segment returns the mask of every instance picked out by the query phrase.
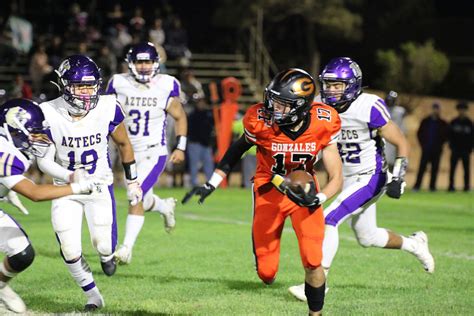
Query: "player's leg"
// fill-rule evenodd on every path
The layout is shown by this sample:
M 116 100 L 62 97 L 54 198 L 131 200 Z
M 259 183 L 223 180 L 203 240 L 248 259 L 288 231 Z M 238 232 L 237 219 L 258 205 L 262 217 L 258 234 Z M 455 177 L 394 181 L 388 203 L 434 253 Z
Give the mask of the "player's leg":
M 66 266 L 74 280 L 82 289 L 87 298 L 85 309 L 92 310 L 104 306 L 104 302 L 99 290 L 96 285 L 90 268 L 82 253 L 81 237 L 83 206 L 80 202 L 66 198 L 53 200 L 52 205 L 52 224 L 58 241 L 60 245 L 60 251 Z
M 296 210 L 291 215 L 292 224 L 298 239 L 299 247 L 301 258 L 305 271 L 305 282 L 301 292 L 304 297 L 299 299 L 307 301 L 310 315 L 320 315 L 324 304 L 325 290 L 325 284 L 326 278 L 321 264 L 323 251 L 322 248 L 324 236 L 324 219 L 322 207 L 318 208 L 315 212 L 311 214 L 308 208 L 302 208 L 295 205 Z
M 117 243 L 117 232 L 116 207 L 113 186 L 102 185 L 101 192 L 92 194 L 84 203 L 84 209 L 90 233 L 91 241 L 93 246 L 99 254 L 102 270 L 108 276 L 112 276 L 116 270 L 116 263 L 114 259 L 114 253 Z
M 279 264 L 280 242 L 282 231 L 283 230 L 285 217 L 280 211 L 285 196 L 279 192 L 270 184 L 262 186 L 253 192 L 253 198 L 254 212 L 252 228 L 252 232 L 253 250 L 256 263 L 256 268 L 259 278 L 266 284 L 271 284 L 275 279 Z
M 176 205 L 176 199 L 172 197 L 163 199 L 159 198 L 156 194 L 153 193 L 153 186 L 158 180 L 166 165 L 167 155 L 163 155 L 158 157 L 153 163 L 151 159 L 141 167 L 139 163 L 138 167 L 139 171 L 138 173 L 140 178 L 143 176 L 142 186 L 143 194 L 144 194 L 143 205 L 145 211 L 159 212 L 163 216 L 165 229 L 169 233 L 175 226 L 175 219 L 174 212 Z M 143 170 L 141 174 L 139 170 Z
M 421 231 L 417 232 L 410 236 L 406 237 L 377 226 L 376 219 L 376 206 L 375 203 L 366 208 L 363 212 L 350 219 L 350 224 L 355 233 L 357 239 L 360 245 L 364 247 L 375 247 L 391 249 L 401 249 L 410 253 L 417 257 L 422 264 L 425 270 L 430 273 L 434 273 L 434 260 L 428 248 L 428 239 L 425 233 Z
M 35 254 L 34 250 L 26 234 L 18 223 L 12 217 L 0 210 L 0 252 L 5 253 L 6 256 L 0 266 L 0 301 L 10 310 L 17 313 L 22 313 L 26 311 L 26 307 L 21 297 L 10 288 L 8 282 L 18 274 L 28 268 L 34 260 Z

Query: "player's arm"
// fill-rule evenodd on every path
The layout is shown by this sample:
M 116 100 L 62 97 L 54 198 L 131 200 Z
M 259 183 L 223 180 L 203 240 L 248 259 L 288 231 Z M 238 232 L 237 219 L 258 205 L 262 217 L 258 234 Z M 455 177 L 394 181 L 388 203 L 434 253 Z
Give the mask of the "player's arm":
M 404 180 L 408 163 L 409 144 L 406 138 L 400 129 L 396 124 L 391 121 L 387 121 L 389 122 L 383 126 L 379 129 L 380 135 L 387 141 L 397 147 L 398 153 L 392 172 L 393 177 L 391 182 L 387 186 L 387 196 L 394 198 L 400 198 L 404 191 L 404 188 L 406 184 Z
M 142 195 L 143 195 L 140 184 L 137 179 L 138 178 L 137 169 L 136 163 L 132 146 L 127 133 L 123 122 L 120 122 L 115 129 L 111 134 L 112 139 L 117 147 L 120 155 L 125 174 L 127 185 L 127 195 L 131 205 L 134 206 L 138 204 L 142 199 Z
M 55 162 L 55 157 L 56 149 L 53 145 L 49 147 L 45 157 L 41 158 L 37 157 L 37 164 L 40 170 L 45 173 L 54 178 L 62 180 L 66 182 L 71 182 L 73 176 L 73 172 L 63 167 Z
M 321 204 L 335 195 L 341 188 L 343 183 L 342 168 L 342 162 L 337 148 L 337 144 L 333 143 L 324 148 L 322 152 L 322 158 L 325 169 L 327 171 L 329 179 L 328 182 L 321 192 L 323 194 L 319 198 Z
M 186 149 L 187 137 L 186 139 L 187 131 L 187 119 L 186 114 L 178 97 L 172 97 L 170 100 L 166 110 L 171 116 L 175 121 L 175 130 L 177 137 L 177 147 L 172 153 L 169 160 L 173 163 L 179 163 L 184 161 L 185 156 L 184 154 Z
M 247 151 L 254 145 L 246 141 L 245 135 L 243 135 L 231 145 L 224 155 L 224 156 L 217 166 L 208 182 L 207 182 L 202 186 L 194 188 L 186 194 L 182 201 L 183 204 L 187 202 L 193 195 L 200 195 L 199 204 L 203 203 L 205 198 L 213 192 L 232 169 L 246 151 Z

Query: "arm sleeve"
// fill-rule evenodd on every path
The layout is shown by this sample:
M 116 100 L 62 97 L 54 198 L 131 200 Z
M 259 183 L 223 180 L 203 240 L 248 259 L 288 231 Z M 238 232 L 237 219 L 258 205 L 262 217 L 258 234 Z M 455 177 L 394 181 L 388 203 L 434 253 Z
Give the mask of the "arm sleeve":
M 50 146 L 45 157 L 41 158 L 37 158 L 37 163 L 40 170 L 54 178 L 59 179 L 66 182 L 70 182 L 70 176 L 73 172 L 63 167 L 54 161 L 55 151 L 54 146 Z
M 228 174 L 246 151 L 252 147 L 253 145 L 247 142 L 245 137 L 243 134 L 240 138 L 231 145 L 220 162 L 218 163 L 217 168 L 223 171 Z
M 115 108 L 115 111 L 114 118 L 110 121 L 109 126 L 109 134 L 113 133 L 118 125 L 124 120 L 125 116 L 121 106 L 119 102 L 117 101 Z
M 3 177 L 1 181 L 1 183 L 9 189 L 11 190 L 11 188 L 24 179 L 26 178 L 22 175 L 12 175 L 14 176 Z

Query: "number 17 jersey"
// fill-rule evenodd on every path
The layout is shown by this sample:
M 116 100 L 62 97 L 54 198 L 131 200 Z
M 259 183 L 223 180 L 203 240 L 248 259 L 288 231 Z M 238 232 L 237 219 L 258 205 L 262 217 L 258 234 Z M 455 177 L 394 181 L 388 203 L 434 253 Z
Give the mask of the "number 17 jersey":
M 132 75 L 128 74 L 116 74 L 110 79 L 107 89 L 108 94 L 116 94 L 118 99 L 126 113 L 125 123 L 132 146 L 135 152 L 141 152 L 153 147 L 159 148 L 159 155 L 167 155 L 166 136 L 166 119 L 167 115 L 166 108 L 171 97 L 179 97 L 180 92 L 180 88 L 178 80 L 171 76 L 163 74 L 159 74 L 152 78 L 149 83 L 144 84 L 136 81 Z
M 243 120 L 245 136 L 248 142 L 255 144 L 257 147 L 257 167 L 254 182 L 255 188 L 271 181 L 272 174 L 277 174 L 286 175 L 297 169 L 302 169 L 314 174 L 313 167 L 317 160 L 318 153 L 328 145 L 336 143 L 340 132 L 341 122 L 337 112 L 332 108 L 321 103 L 314 103 L 309 113 L 308 118 L 304 121 L 303 125 L 297 133 L 286 133 L 279 128 L 277 124 L 269 122 L 263 110 L 264 105 L 261 103 L 253 106 L 248 109 Z

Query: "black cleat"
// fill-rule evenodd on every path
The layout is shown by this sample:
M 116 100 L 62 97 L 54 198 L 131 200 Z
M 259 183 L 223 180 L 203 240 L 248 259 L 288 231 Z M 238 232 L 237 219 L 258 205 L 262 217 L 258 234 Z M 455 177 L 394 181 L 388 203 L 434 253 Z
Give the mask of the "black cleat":
M 84 308 L 84 311 L 87 312 L 93 312 L 100 308 L 97 305 L 93 304 L 86 304 Z
M 101 266 L 103 271 L 105 275 L 110 276 L 114 275 L 114 274 L 116 270 L 116 263 L 113 257 L 111 260 L 104 262 L 101 261 Z

